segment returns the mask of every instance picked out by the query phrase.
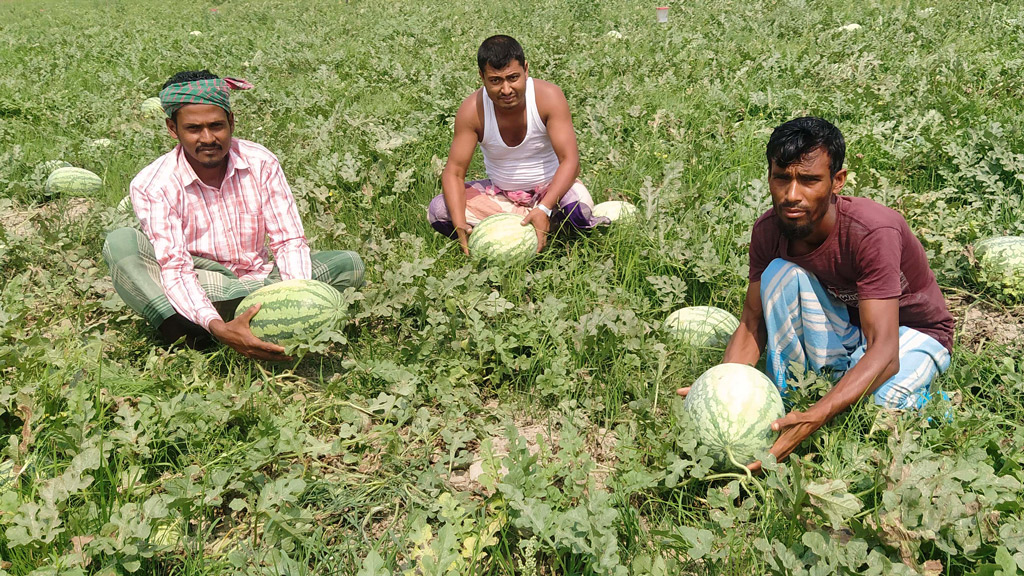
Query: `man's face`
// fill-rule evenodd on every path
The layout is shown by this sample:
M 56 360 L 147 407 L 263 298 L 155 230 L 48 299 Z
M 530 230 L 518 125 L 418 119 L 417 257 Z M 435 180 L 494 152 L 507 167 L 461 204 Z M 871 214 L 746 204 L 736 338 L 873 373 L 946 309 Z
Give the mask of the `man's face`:
M 182 107 L 177 111 L 176 122 L 168 118 L 166 123 L 170 134 L 178 140 L 188 157 L 194 162 L 206 168 L 216 168 L 225 163 L 230 148 L 234 125 L 233 116 L 218 106 L 207 104 L 189 104 Z
M 487 64 L 481 74 L 486 93 L 494 103 L 496 107 L 507 110 L 513 109 L 525 103 L 525 97 L 528 63 L 525 67 L 516 60 L 512 60 L 508 65 L 499 70 L 495 69 Z
M 792 240 L 801 240 L 813 234 L 820 235 L 827 232 L 824 228 L 828 222 L 825 218 L 829 212 L 833 195 L 839 193 L 845 183 L 846 170 L 842 169 L 834 176 L 830 176 L 830 158 L 824 149 L 820 148 L 812 151 L 799 160 L 784 168 L 780 167 L 772 160 L 769 172 L 769 187 L 775 212 L 783 235 Z

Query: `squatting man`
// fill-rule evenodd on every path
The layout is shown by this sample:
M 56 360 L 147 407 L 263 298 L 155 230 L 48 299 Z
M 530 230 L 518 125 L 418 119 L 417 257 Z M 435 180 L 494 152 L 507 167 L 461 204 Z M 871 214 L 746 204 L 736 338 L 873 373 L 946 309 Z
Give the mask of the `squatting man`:
M 754 223 L 749 250 L 749 283 L 739 326 L 726 347 L 723 362 L 755 364 L 767 348 L 767 373 L 784 396 L 787 390 L 786 380 L 790 366 L 832 374 L 837 382 L 824 397 L 804 412 L 793 410 L 771 425 L 780 435 L 769 451 L 781 461 L 818 428 L 868 394 L 880 405 L 896 409 L 918 408 L 928 401 L 933 377 L 949 368 L 954 324 L 927 260 L 924 249 L 901 214 L 870 199 L 840 195 L 847 178 L 844 137 L 836 127 L 821 118 L 803 117 L 779 125 L 769 138 L 766 153 L 772 207 Z M 678 394 L 685 396 L 690 388 L 680 388 Z
M 229 102 L 230 91 L 252 88 L 247 81 L 218 77 L 205 70 L 181 72 L 168 79 L 159 95 L 166 117 L 166 129 L 179 144 L 142 170 L 130 183 L 130 198 L 141 229 L 127 227 L 110 232 L 102 249 L 118 295 L 157 329 L 167 344 L 183 338 L 187 346 L 202 348 L 212 344 L 212 336 L 245 356 L 267 360 L 285 360 L 284 347 L 255 338 L 248 324 L 260 307 L 255 305 L 234 318 L 235 308 L 244 296 L 267 284 L 288 279 L 317 279 L 340 289 L 361 285 L 365 267 L 356 252 L 347 251 L 310 252 L 295 202 L 277 157 L 260 144 L 232 137 L 236 121 Z

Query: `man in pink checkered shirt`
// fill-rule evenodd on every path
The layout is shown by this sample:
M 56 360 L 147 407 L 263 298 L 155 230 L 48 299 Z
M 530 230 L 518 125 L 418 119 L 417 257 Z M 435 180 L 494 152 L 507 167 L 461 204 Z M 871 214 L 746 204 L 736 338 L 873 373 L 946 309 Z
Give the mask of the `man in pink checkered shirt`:
M 285 360 L 283 347 L 257 339 L 249 330 L 249 321 L 259 308 L 254 306 L 236 318 L 233 313 L 239 301 L 257 288 L 281 280 L 315 278 L 340 289 L 361 285 L 364 267 L 357 253 L 348 251 L 310 252 L 292 194 L 277 158 L 261 145 L 232 137 L 234 124 L 228 96 L 231 90 L 252 88 L 245 80 L 221 79 L 205 70 L 180 73 L 169 79 L 160 94 L 168 131 L 179 144 L 145 168 L 131 181 L 130 198 L 141 229 L 121 228 L 109 234 L 103 248 L 118 295 L 155 326 L 169 344 L 184 337 L 186 345 L 200 348 L 211 344 L 210 335 L 248 357 L 271 360 Z

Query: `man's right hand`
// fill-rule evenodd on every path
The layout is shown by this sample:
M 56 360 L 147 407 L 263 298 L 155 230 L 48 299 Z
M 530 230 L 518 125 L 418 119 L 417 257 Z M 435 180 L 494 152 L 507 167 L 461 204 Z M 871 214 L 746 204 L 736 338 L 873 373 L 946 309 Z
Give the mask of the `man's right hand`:
M 242 314 L 229 322 L 218 320 L 212 321 L 209 326 L 211 334 L 221 342 L 247 357 L 255 359 L 274 361 L 284 361 L 291 360 L 291 357 L 284 355 L 284 347 L 263 341 L 253 335 L 250 328 L 250 320 L 259 310 L 261 304 L 256 304 L 248 309 Z
M 462 250 L 465 255 L 469 256 L 468 241 L 468 237 L 471 231 L 468 227 L 464 226 L 456 226 L 456 231 L 460 245 Z

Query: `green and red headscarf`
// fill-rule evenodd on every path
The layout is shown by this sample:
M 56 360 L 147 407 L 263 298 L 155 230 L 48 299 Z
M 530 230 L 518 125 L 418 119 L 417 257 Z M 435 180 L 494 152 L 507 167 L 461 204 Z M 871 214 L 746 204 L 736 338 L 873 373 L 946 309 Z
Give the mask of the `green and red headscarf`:
M 217 79 L 205 79 L 173 84 L 165 88 L 159 93 L 160 103 L 167 116 L 171 117 L 174 112 L 183 106 L 189 104 L 210 104 L 220 107 L 230 114 L 229 94 L 231 90 L 245 90 L 254 87 L 244 79 L 226 78 Z

